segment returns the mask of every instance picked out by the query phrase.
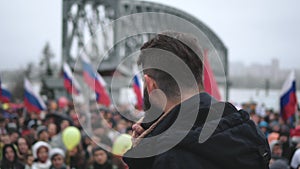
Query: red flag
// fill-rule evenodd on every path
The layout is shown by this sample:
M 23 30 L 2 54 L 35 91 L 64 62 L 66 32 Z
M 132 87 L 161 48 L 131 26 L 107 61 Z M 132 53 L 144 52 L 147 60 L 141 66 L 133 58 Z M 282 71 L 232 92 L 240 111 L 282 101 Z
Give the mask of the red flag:
M 214 74 L 210 66 L 210 64 L 208 58 L 208 51 L 206 48 L 204 51 L 204 87 L 205 91 L 214 97 L 215 99 L 220 100 L 221 100 L 221 96 L 219 90 L 218 85 L 215 79 Z

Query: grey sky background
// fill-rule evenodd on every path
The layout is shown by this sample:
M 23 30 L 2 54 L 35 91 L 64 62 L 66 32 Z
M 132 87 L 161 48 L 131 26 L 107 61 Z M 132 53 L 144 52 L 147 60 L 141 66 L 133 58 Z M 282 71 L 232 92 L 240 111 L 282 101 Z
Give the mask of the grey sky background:
M 196 17 L 210 27 L 222 40 L 228 48 L 229 52 L 229 61 L 240 61 L 248 65 L 254 63 L 269 64 L 272 58 L 278 58 L 282 67 L 287 68 L 297 68 L 300 63 L 299 55 L 300 41 L 300 1 L 296 0 L 249 0 L 247 1 L 235 0 L 155 0 L 149 0 L 172 6 L 185 11 Z M 62 17 L 62 0 L 2 0 L 0 3 L 0 18 L 1 22 L 0 31 L 0 55 L 1 59 L 0 66 L 0 70 L 13 69 L 26 66 L 28 62 L 33 62 L 37 64 L 41 57 L 42 49 L 48 40 L 56 57 L 55 62 L 60 61 L 61 51 Z

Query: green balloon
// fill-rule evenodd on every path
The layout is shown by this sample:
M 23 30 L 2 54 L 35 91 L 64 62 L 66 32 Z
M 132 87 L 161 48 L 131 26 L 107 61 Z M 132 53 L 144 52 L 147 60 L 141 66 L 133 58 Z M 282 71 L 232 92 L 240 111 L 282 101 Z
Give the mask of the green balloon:
M 75 127 L 71 126 L 67 127 L 63 132 L 62 135 L 62 139 L 64 144 L 67 149 L 67 150 L 71 150 L 77 146 L 80 142 L 81 138 L 81 135 L 79 129 Z
M 130 135 L 126 134 L 121 134 L 115 141 L 113 145 L 112 152 L 113 154 L 121 156 L 129 150 L 132 146 L 132 140 L 131 142 L 132 137 Z

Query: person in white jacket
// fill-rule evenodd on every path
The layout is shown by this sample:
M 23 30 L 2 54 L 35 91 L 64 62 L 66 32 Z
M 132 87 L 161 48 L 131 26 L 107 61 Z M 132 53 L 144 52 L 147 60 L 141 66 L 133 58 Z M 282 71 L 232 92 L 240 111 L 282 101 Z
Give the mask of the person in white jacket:
M 50 145 L 47 143 L 42 141 L 38 141 L 40 142 L 35 143 L 32 148 L 32 152 L 35 159 L 35 161 L 32 166 L 32 169 L 49 169 L 51 165 L 51 162 L 49 158 L 49 153 L 51 149 Z

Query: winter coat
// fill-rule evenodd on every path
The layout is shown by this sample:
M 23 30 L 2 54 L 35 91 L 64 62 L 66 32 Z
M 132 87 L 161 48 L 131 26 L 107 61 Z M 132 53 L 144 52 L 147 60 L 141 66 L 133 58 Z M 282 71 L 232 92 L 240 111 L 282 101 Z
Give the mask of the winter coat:
M 23 169 L 26 167 L 19 161 L 15 161 L 14 163 L 10 164 L 8 164 L 0 166 L 0 169 Z
M 95 162 L 88 168 L 91 169 L 115 169 L 116 167 L 110 163 L 106 162 L 106 163 L 102 165 L 98 164 Z
M 155 128 L 146 138 L 157 136 L 162 133 L 165 135 L 157 138 L 155 142 L 150 142 L 144 139 L 135 147 L 128 151 L 123 158 L 124 162 L 129 166 L 129 169 L 267 169 L 270 158 L 270 149 L 267 141 L 265 137 L 250 118 L 249 114 L 242 110 L 238 111 L 232 104 L 228 103 L 217 102 L 208 93 L 201 93 L 194 96 L 173 108 L 169 113 Z M 204 130 L 204 126 L 214 129 L 214 126 L 217 126 L 212 135 L 206 140 L 199 141 L 200 133 Z M 150 150 L 158 151 L 157 155 L 143 158 L 132 158 L 132 154 L 150 152 Z M 174 138 L 178 137 L 182 133 L 185 137 L 177 143 L 170 149 L 164 152 L 158 152 L 168 145 L 174 144 Z M 194 114 L 196 114 L 195 122 L 191 122 L 190 118 Z M 221 113 L 221 119 L 217 117 L 217 113 Z M 210 115 L 208 119 L 209 110 L 212 110 Z M 181 120 L 175 120 L 181 116 Z M 174 130 L 169 131 L 174 126 Z M 138 152 L 139 147 L 142 151 Z M 189 131 L 185 129 L 189 127 Z
M 65 164 L 60 168 L 55 168 L 53 165 L 49 168 L 52 169 L 68 169 L 68 168 Z
M 51 165 L 51 161 L 49 160 L 47 160 L 46 163 L 34 162 L 32 166 L 32 169 L 49 169 Z

